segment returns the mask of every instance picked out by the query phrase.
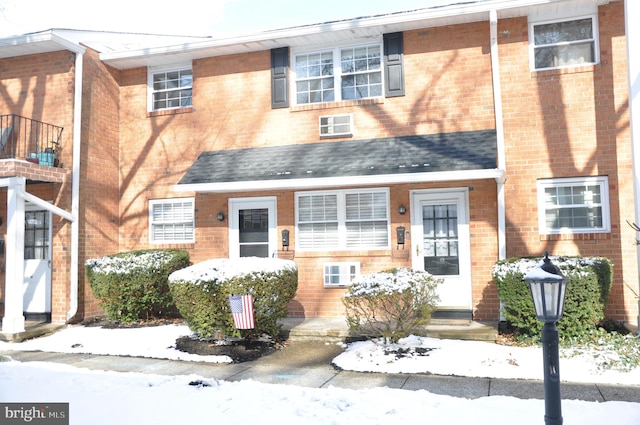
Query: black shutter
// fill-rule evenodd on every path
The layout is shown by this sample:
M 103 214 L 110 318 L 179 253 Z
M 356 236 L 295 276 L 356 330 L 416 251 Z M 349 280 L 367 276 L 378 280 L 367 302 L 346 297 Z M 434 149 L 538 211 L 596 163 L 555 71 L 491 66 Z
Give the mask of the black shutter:
M 289 106 L 288 91 L 289 90 L 288 83 L 289 55 L 289 51 L 288 47 L 271 49 L 271 78 L 272 100 L 272 108 L 285 108 Z
M 385 83 L 385 97 L 405 96 L 404 83 L 403 56 L 403 35 L 401 31 L 397 33 L 383 34 L 384 49 Z

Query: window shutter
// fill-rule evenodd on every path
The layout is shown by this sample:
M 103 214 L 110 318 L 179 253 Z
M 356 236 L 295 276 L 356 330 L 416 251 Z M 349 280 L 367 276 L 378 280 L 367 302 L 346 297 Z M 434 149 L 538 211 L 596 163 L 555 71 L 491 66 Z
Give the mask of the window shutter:
M 272 99 L 272 108 L 286 108 L 289 106 L 288 91 L 289 47 L 271 49 L 271 77 Z
M 385 97 L 405 96 L 404 83 L 403 56 L 403 36 L 401 32 L 396 33 L 383 34 L 384 49 L 385 83 Z

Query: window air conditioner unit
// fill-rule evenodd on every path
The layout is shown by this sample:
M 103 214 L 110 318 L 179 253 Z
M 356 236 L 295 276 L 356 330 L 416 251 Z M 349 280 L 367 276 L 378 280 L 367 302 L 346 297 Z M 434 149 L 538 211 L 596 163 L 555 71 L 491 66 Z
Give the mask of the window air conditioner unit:
M 353 134 L 353 114 L 345 114 L 343 115 L 339 115 L 323 116 L 319 117 L 319 129 L 321 137 L 327 137 L 350 136 Z
M 359 276 L 360 272 L 360 262 L 342 262 L 338 263 L 324 263 L 324 287 L 341 287 L 348 286 L 355 277 Z

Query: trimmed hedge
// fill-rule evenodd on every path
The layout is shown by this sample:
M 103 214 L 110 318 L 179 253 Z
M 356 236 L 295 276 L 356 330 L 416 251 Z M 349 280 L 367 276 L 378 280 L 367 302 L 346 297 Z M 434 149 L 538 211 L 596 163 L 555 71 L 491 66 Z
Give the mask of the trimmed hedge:
M 613 264 L 609 259 L 598 257 L 551 257 L 552 261 L 569 280 L 566 293 L 564 315 L 557 325 L 560 335 L 564 339 L 578 337 L 595 328 L 603 318 L 613 279 Z M 503 306 L 503 314 L 508 323 L 521 335 L 532 337 L 539 336 L 543 325 L 536 317 L 528 283 L 523 279 L 528 270 L 540 263 L 539 257 L 535 258 L 512 258 L 500 261 L 493 267 L 493 274 Z
M 171 273 L 190 265 L 189 255 L 187 251 L 175 249 L 160 249 L 125 252 L 86 261 L 85 266 L 90 285 L 96 297 L 110 320 L 128 323 L 143 319 L 155 318 L 177 314 L 174 302 L 169 290 L 168 278 Z
M 443 281 L 434 277 L 426 271 L 403 268 L 396 268 L 386 271 L 362 275 L 353 280 L 348 291 L 343 298 L 343 302 L 346 308 L 347 320 L 350 330 L 368 337 L 383 337 L 386 343 L 395 343 L 401 338 L 422 331 L 431 319 L 431 315 L 439 298 L 436 292 L 437 286 Z
M 281 327 L 276 321 L 287 316 L 287 305 L 295 296 L 298 284 L 298 275 L 297 266 L 293 261 L 269 258 L 246 257 L 238 259 L 215 259 L 206 261 L 176 272 L 169 277 L 169 287 L 178 309 L 192 331 L 202 337 L 206 338 L 213 337 L 218 331 L 230 336 L 252 338 L 265 334 L 277 337 Z M 254 298 L 255 329 L 239 330 L 235 328 L 230 309 L 228 298 L 233 295 L 250 295 Z

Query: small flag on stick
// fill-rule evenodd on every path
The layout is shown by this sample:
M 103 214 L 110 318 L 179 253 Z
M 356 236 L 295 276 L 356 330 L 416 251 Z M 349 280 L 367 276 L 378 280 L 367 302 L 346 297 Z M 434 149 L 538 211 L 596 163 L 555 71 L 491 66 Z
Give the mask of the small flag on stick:
M 241 296 L 235 296 L 229 297 L 229 301 L 235 327 L 238 329 L 254 329 L 255 327 L 253 300 L 252 295 L 245 295 Z

